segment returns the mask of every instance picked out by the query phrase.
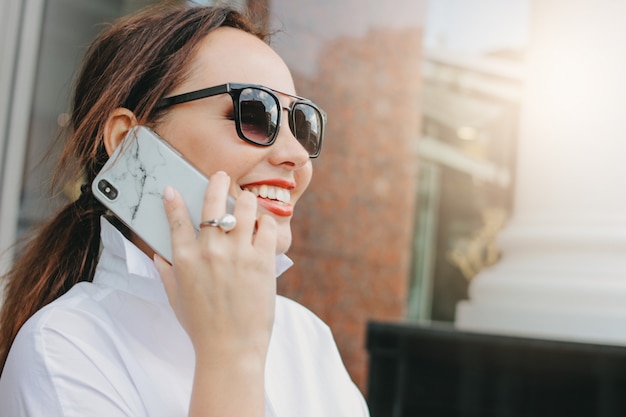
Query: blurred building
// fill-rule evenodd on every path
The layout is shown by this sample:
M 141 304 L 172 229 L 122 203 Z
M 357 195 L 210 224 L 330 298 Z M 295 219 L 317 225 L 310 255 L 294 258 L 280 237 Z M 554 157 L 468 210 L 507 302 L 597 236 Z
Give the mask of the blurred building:
M 427 50 L 423 59 L 422 137 L 419 143 L 419 173 L 413 260 L 412 265 L 408 316 L 413 319 L 454 322 L 456 304 L 467 297 L 467 285 L 481 270 L 497 261 L 500 256 L 495 237 L 510 215 L 521 98 L 523 83 L 523 55 L 521 51 L 503 50 L 474 55 L 438 50 Z
M 486 221 L 475 236 L 467 220 L 476 209 L 463 213 L 462 207 L 471 207 L 475 197 L 490 194 L 470 185 L 450 188 L 457 199 L 456 213 L 446 221 L 424 222 L 434 226 L 430 236 L 446 239 L 429 256 L 436 258 L 423 277 L 432 276 L 432 316 L 441 319 L 454 318 L 454 325 L 403 323 L 375 323 L 370 327 L 371 379 L 369 398 L 373 416 L 456 415 L 531 416 L 621 416 L 626 412 L 624 370 L 626 353 L 626 196 L 624 192 L 626 135 L 622 101 L 626 87 L 626 55 L 623 45 L 626 3 L 609 0 L 543 0 L 532 2 L 529 24 L 530 32 L 519 99 L 519 117 L 514 161 L 508 166 L 513 185 L 507 200 L 500 190 L 475 207 L 488 208 L 493 202 L 508 203 L 507 221 Z M 420 141 L 421 171 L 427 170 L 428 163 L 423 157 L 431 136 L 440 136 L 434 160 L 448 154 L 448 159 L 469 168 L 468 153 L 442 146 L 448 138 L 473 136 L 474 129 L 459 129 L 455 122 L 479 120 L 494 113 L 483 102 L 472 100 L 471 111 L 463 114 L 449 101 L 444 115 L 439 104 L 458 92 L 458 70 L 444 69 L 440 72 L 449 87 L 434 99 L 429 92 L 431 71 L 423 70 L 425 99 L 423 128 L 427 136 Z M 445 309 L 438 309 L 437 282 L 449 274 L 453 265 L 470 280 L 463 297 L 449 293 Z M 456 236 L 469 237 L 457 250 L 453 232 L 441 233 L 446 222 L 456 225 Z M 425 190 L 426 181 L 442 184 L 436 174 L 420 178 L 420 190 Z M 501 169 L 482 169 L 490 178 L 500 178 Z M 424 206 L 434 193 L 420 193 L 419 206 Z M 425 310 L 423 302 L 410 309 L 417 317 Z M 439 199 L 438 215 L 445 217 L 444 197 Z M 481 167 L 495 160 L 483 153 Z M 446 273 L 441 265 L 445 257 L 452 261 Z M 470 101 L 467 90 L 456 104 Z M 483 243 L 495 239 L 495 249 Z M 417 262 L 420 268 L 428 268 L 428 262 Z M 477 66 L 464 65 L 473 74 Z M 490 80 L 500 85 L 502 76 Z M 421 207 L 418 211 L 422 216 L 429 211 Z
M 626 147 L 622 98 L 626 89 L 625 77 L 626 59 L 622 40 L 626 31 L 621 23 L 626 16 L 626 2 L 584 0 L 575 4 L 556 0 L 533 1 L 530 19 L 530 43 L 527 51 L 525 85 L 522 102 L 513 215 L 498 239 L 503 254 L 502 261 L 480 272 L 470 285 L 469 300 L 458 305 L 455 325 L 467 330 L 530 336 L 551 339 L 625 346 L 626 339 L 626 195 L 623 191 L 626 166 L 623 161 Z

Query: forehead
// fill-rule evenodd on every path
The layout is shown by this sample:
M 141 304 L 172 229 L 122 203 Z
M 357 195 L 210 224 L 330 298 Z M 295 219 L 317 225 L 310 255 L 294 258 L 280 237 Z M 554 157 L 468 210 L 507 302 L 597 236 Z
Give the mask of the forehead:
M 295 94 L 295 89 L 291 75 L 285 63 L 271 47 L 255 36 L 241 30 L 228 27 L 222 27 L 210 33 L 206 38 L 202 40 L 189 65 L 189 76 L 176 90 L 182 92 L 213 86 L 230 82 L 260 84 L 290 94 Z

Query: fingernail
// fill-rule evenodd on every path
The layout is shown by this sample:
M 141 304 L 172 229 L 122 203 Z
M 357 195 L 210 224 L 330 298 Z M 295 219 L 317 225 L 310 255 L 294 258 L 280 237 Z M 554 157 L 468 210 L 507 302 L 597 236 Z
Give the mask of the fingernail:
M 172 187 L 170 186 L 166 186 L 163 194 L 165 200 L 169 201 L 173 200 L 174 196 L 174 191 Z
M 222 170 L 218 171 L 214 174 L 216 175 L 220 175 L 224 176 L 227 175 L 225 171 L 220 171 Z

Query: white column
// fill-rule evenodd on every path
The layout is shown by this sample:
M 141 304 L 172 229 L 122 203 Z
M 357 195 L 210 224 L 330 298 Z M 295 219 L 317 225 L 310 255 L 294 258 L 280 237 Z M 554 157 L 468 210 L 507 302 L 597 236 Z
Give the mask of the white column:
M 30 116 L 33 96 L 45 2 L 44 0 L 26 0 L 22 2 L 7 2 L 0 11 L 8 13 L 1 18 L 0 22 L 9 24 L 1 30 L 0 34 L 6 37 L 1 43 L 0 57 L 3 61 L 0 67 L 0 93 L 4 96 L 0 100 L 0 171 L 0 274 L 4 274 L 11 266 L 13 254 L 13 245 L 16 240 L 21 190 Z
M 511 221 L 498 240 L 503 256 L 498 264 L 480 273 L 470 284 L 468 300 L 457 305 L 456 326 L 461 329 L 626 345 L 626 24 L 626 2 L 614 0 L 535 0 L 532 5 L 531 24 L 531 42 L 527 63 L 527 84 L 523 105 L 517 161 L 517 180 L 514 211 Z

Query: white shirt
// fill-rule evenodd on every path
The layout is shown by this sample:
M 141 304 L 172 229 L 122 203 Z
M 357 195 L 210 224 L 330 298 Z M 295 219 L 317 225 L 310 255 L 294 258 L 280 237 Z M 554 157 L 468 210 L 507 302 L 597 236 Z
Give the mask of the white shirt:
M 158 273 L 152 261 L 104 219 L 101 236 L 104 248 L 92 283 L 80 282 L 67 293 L 38 312 L 22 327 L 13 344 L 0 380 L 0 417 L 122 417 L 187 417 L 194 370 L 194 351 L 187 335 L 177 320 L 169 304 Z M 275 321 L 267 359 L 265 381 L 266 417 L 364 417 L 369 415 L 364 399 L 346 371 L 329 328 L 311 312 L 293 301 L 277 296 Z

